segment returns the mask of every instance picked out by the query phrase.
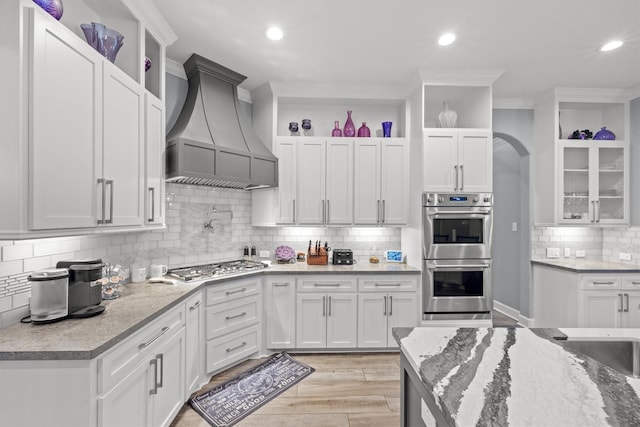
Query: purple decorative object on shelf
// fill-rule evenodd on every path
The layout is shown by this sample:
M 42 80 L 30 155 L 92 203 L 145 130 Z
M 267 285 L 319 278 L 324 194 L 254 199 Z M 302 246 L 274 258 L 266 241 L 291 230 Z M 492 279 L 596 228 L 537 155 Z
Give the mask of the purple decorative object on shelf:
M 609 130 L 606 129 L 606 127 L 602 127 L 600 131 L 596 132 L 595 137 L 594 135 L 593 140 L 615 140 L 616 138 L 615 134 Z
M 352 120 L 351 116 L 352 112 L 351 110 L 347 110 L 347 116 L 348 116 L 344 126 L 344 130 L 343 133 L 344 137 L 351 137 L 355 136 L 355 126 Z
M 63 7 L 62 0 L 33 0 L 35 3 L 52 16 L 57 20 L 61 19 L 63 12 Z
M 150 70 L 152 64 L 150 59 L 148 58 L 150 57 L 145 57 L 144 65 L 145 67 L 145 72 L 149 71 L 149 68 Z
M 103 25 L 102 24 L 94 22 L 90 24 L 81 24 L 81 28 L 89 45 L 112 62 L 114 62 L 117 54 L 123 43 L 124 36 L 118 32 Z
M 311 120 L 309 119 L 302 119 L 302 122 L 301 127 L 306 130 L 310 130 L 312 126 L 311 125 Z
M 288 128 L 292 135 L 298 132 L 299 128 L 298 127 L 298 123 L 296 122 L 290 122 Z
M 383 133 L 383 137 L 391 137 L 391 132 L 392 122 L 388 121 L 384 122 L 382 122 Z
M 339 121 L 335 121 L 334 124 L 334 128 L 331 133 L 331 136 L 334 137 L 341 137 L 342 135 L 342 131 L 340 128 L 340 126 Z
M 370 129 L 366 126 L 366 122 L 362 122 L 362 126 L 358 129 L 358 133 L 357 136 L 360 137 L 370 137 Z

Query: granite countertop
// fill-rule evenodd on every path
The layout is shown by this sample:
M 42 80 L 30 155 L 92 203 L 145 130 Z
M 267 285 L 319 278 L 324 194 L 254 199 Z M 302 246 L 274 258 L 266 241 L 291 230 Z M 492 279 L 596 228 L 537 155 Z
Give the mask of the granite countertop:
M 0 360 L 88 360 L 96 357 L 186 299 L 190 295 L 205 286 L 265 274 L 319 274 L 413 273 L 419 273 L 421 270 L 402 264 L 383 263 L 375 264 L 356 264 L 352 266 L 337 266 L 329 265 L 319 266 L 296 263 L 294 264 L 274 264 L 266 269 L 219 278 L 194 281 L 186 283 L 176 280 L 174 285 L 163 283 L 130 283 L 126 285 L 122 297 L 101 302 L 106 308 L 104 312 L 98 316 L 81 319 L 67 319 L 54 323 L 37 325 L 17 323 L 0 329 Z
M 640 273 L 640 266 L 628 264 L 609 262 L 600 260 L 578 259 L 534 259 L 530 262 L 535 265 L 541 265 L 570 271 L 580 273 Z
M 564 347 L 566 341 L 553 340 L 550 330 L 519 328 L 445 328 L 420 327 L 416 328 L 394 328 L 394 335 L 411 366 L 422 380 L 428 393 L 432 393 L 444 415 L 451 425 L 466 426 L 470 425 L 561 426 L 640 425 L 640 380 L 620 373 L 582 354 Z M 627 340 L 640 341 L 640 329 L 564 329 L 554 330 L 566 335 L 569 340 Z

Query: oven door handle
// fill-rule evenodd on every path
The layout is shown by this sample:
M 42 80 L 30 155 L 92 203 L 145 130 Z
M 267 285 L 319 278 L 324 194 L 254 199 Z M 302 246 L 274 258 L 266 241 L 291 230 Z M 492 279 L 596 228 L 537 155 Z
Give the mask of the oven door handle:
M 440 211 L 436 212 L 432 211 L 428 211 L 425 213 L 429 216 L 437 216 L 458 215 L 463 215 L 467 216 L 480 215 L 486 216 L 491 214 L 491 210 L 483 210 L 481 211 Z
M 454 265 L 448 265 L 440 264 L 436 265 L 432 264 L 427 264 L 427 269 L 433 270 L 446 269 L 479 269 L 477 268 L 485 269 L 490 268 L 490 264 L 476 264 Z

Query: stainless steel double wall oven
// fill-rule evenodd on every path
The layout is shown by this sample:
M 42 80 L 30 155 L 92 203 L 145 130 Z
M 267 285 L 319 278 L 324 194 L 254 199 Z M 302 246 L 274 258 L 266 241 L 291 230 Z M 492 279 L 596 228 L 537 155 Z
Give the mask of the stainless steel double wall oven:
M 490 319 L 492 309 L 491 250 L 493 215 L 493 201 L 491 193 L 455 193 L 451 194 L 423 193 L 423 212 L 423 320 L 446 319 Z

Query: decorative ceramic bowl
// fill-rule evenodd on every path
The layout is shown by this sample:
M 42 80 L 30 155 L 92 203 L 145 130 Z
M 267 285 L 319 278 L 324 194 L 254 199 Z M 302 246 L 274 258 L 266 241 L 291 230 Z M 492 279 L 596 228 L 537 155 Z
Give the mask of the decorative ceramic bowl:
M 615 140 L 616 138 L 615 134 L 609 130 L 606 129 L 606 127 L 602 127 L 594 136 L 593 139 L 596 140 Z

